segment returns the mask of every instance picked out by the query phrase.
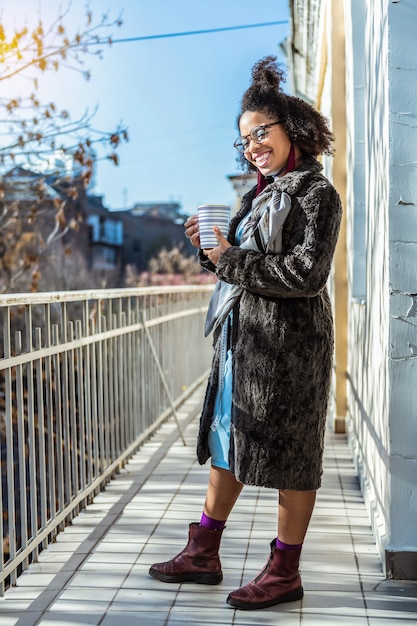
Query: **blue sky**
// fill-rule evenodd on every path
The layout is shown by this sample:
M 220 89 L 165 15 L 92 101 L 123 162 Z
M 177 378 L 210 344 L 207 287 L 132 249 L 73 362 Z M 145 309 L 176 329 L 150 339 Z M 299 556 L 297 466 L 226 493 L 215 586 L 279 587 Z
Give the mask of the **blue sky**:
M 69 110 L 73 117 L 98 105 L 98 110 L 94 123 L 96 127 L 110 130 L 121 121 L 128 127 L 130 141 L 119 149 L 120 164 L 117 168 L 106 162 L 100 162 L 96 175 L 95 193 L 104 196 L 104 202 L 110 209 L 127 208 L 138 202 L 180 201 L 185 213 L 192 214 L 199 203 L 233 203 L 234 193 L 226 175 L 239 173 L 233 142 L 236 136 L 235 122 L 241 96 L 249 84 L 251 67 L 259 58 L 274 53 L 284 62 L 279 45 L 287 36 L 289 25 L 280 25 L 196 35 L 116 44 L 105 50 L 103 60 L 87 59 L 85 64 L 93 73 L 88 83 L 79 74 L 69 71 L 47 76 L 41 85 L 40 95 Z M 289 19 L 287 0 L 264 0 L 260 4 L 250 0 L 123 0 L 116 2 L 93 0 L 89 3 L 95 17 L 108 9 L 115 18 L 123 11 L 123 26 L 112 30 L 114 38 L 119 39 L 278 21 Z M 21 25 L 24 15 L 30 21 L 41 6 L 41 15 L 52 17 L 57 14 L 58 0 L 15 0 L 2 10 L 6 22 Z M 84 0 L 73 0 L 66 23 L 75 28 L 86 4 Z M 8 84 L 9 93 L 19 84 Z

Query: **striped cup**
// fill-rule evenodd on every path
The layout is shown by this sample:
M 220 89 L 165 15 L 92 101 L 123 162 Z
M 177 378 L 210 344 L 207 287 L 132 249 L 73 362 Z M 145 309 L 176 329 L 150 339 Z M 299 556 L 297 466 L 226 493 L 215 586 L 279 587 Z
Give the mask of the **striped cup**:
M 213 232 L 213 226 L 218 226 L 225 237 L 227 236 L 229 220 L 230 220 L 230 206 L 224 205 L 206 204 L 197 207 L 197 211 L 199 227 L 200 243 L 201 248 L 204 249 L 216 247 L 218 243 L 217 239 Z

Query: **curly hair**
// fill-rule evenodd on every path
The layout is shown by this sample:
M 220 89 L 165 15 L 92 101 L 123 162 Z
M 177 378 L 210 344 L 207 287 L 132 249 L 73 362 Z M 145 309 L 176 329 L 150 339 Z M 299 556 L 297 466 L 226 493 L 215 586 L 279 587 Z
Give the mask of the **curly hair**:
M 244 94 L 241 101 L 240 112 L 237 118 L 237 129 L 242 116 L 246 111 L 263 113 L 272 119 L 277 119 L 286 132 L 292 144 L 296 144 L 304 155 L 318 156 L 322 154 L 333 154 L 333 143 L 334 137 L 326 118 L 308 103 L 300 98 L 289 95 L 284 92 L 281 85 L 285 80 L 285 74 L 278 64 L 276 56 L 265 56 L 252 67 L 252 82 Z M 249 163 L 243 155 L 239 154 L 238 161 L 245 170 L 256 170 L 256 167 Z

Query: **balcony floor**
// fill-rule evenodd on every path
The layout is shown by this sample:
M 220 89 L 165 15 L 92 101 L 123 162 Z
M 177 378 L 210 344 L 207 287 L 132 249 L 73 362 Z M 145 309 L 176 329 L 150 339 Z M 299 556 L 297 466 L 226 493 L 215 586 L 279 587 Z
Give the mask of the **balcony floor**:
M 321 626 L 393 626 L 417 623 L 417 583 L 384 580 L 373 537 L 345 437 L 329 433 L 327 437 L 324 479 L 303 551 L 301 567 L 305 595 L 302 601 L 253 612 L 235 611 L 225 603 L 227 594 L 257 573 L 267 560 L 270 540 L 276 535 L 276 491 L 245 487 L 230 518 L 223 538 L 221 550 L 224 579 L 220 585 L 212 587 L 193 584 L 164 584 L 149 577 L 148 568 L 153 562 L 167 560 L 185 545 L 188 522 L 200 520 L 209 466 L 200 467 L 195 460 L 196 416 L 201 405 L 203 390 L 199 389 L 186 403 L 179 414 L 188 445 L 184 447 L 172 419 L 135 455 L 116 479 L 73 522 L 24 574 L 19 577 L 17 586 L 9 589 L 0 601 L 0 622 L 2 626 L 15 626 L 89 624 L 108 626 L 244 626 L 284 625 Z

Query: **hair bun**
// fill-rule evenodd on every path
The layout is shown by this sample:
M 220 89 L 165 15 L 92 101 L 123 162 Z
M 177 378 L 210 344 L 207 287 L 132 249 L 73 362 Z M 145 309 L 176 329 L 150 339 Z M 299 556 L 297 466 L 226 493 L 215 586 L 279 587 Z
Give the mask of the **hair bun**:
M 271 90 L 278 91 L 282 91 L 281 83 L 285 82 L 285 73 L 280 68 L 277 62 L 277 57 L 271 55 L 263 58 L 254 65 L 252 69 L 252 84 L 257 86 L 266 91 Z

